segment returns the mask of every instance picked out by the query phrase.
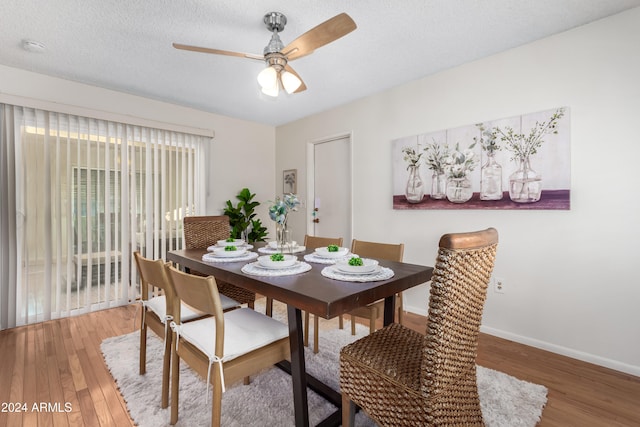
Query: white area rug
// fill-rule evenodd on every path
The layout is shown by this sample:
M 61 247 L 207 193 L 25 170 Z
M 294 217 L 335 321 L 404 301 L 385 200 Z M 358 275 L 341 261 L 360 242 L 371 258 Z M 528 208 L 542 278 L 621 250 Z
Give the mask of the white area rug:
M 141 427 L 169 426 L 170 409 L 160 409 L 162 341 L 150 331 L 147 346 L 147 373 L 143 376 L 138 375 L 139 351 L 139 331 L 129 334 L 104 340 L 101 347 L 106 362 L 121 391 L 133 420 Z M 222 413 L 222 425 L 235 427 L 256 426 L 294 426 L 294 419 L 291 377 L 277 368 L 273 368 L 253 377 L 250 385 L 245 386 L 240 383 L 228 388 L 223 396 Z M 487 427 L 534 427 L 539 420 L 546 401 L 547 389 L 542 386 L 519 380 L 506 374 L 478 366 L 478 385 L 484 420 Z M 345 320 L 345 330 L 321 328 L 319 353 L 315 354 L 308 348 L 305 352 L 307 371 L 337 390 L 339 381 L 339 348 L 368 333 L 368 328 L 357 324 L 357 336 L 351 336 L 349 322 Z M 178 427 L 208 426 L 210 422 L 210 403 L 206 402 L 205 382 L 182 362 L 180 380 L 180 402 Z M 315 425 L 334 411 L 335 407 L 310 390 L 308 394 L 310 425 Z M 376 426 L 361 410 L 356 417 L 356 426 Z M 274 317 L 284 320 L 283 309 L 275 310 Z

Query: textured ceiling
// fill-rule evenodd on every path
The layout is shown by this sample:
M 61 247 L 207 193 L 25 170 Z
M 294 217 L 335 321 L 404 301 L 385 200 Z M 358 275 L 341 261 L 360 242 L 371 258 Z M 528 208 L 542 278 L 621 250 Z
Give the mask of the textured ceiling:
M 245 0 L 154 0 L 0 0 L 0 64 L 191 107 L 215 113 L 272 125 L 280 125 L 455 66 L 539 39 L 640 5 L 640 0 L 404 0 L 400 1 L 280 0 L 265 1 Z M 175 50 L 171 42 L 249 53 L 260 54 L 271 37 L 262 21 L 263 14 L 277 10 L 287 15 L 288 23 L 280 36 L 285 45 L 306 31 L 341 12 L 349 13 L 359 27 L 355 31 L 307 56 L 290 63 L 307 85 L 308 91 L 275 99 L 261 94 L 255 78 L 265 64 L 255 60 Z M 35 40 L 47 46 L 43 53 L 31 53 L 22 49 L 22 39 Z

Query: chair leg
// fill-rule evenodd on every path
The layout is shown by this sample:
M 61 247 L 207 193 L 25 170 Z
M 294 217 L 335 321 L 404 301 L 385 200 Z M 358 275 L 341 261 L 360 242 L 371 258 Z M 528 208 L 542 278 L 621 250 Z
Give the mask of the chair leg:
M 374 331 L 375 333 L 375 324 L 377 317 L 377 309 L 371 307 L 370 312 L 369 324 L 370 328 L 370 333 L 371 335 Z
M 165 342 L 162 373 L 162 389 L 161 406 L 163 409 L 168 407 L 169 403 L 169 379 L 170 375 L 172 343 L 172 337 L 170 333 L 166 338 Z
M 273 299 L 269 297 L 267 297 L 266 300 L 265 309 L 265 313 L 268 317 L 272 317 L 273 309 Z
M 351 316 L 351 334 L 354 335 L 356 334 L 356 316 L 352 315 Z
M 343 317 L 341 314 L 339 317 L 339 329 L 344 329 L 343 318 Z
M 304 342 L 304 346 L 308 346 L 309 344 L 309 312 L 305 312 L 304 319 L 304 336 L 303 338 Z
M 140 363 L 139 370 L 139 374 L 143 376 L 146 372 L 146 348 L 147 328 L 147 324 L 142 324 L 140 330 L 140 346 L 139 365 Z M 144 311 L 144 306 L 143 309 Z
M 314 315 L 314 353 L 318 353 L 319 349 L 319 317 L 316 315 Z
M 254 305 L 254 301 L 250 301 L 249 303 L 248 301 L 248 308 L 254 309 L 255 308 Z
M 399 324 L 403 324 L 404 313 L 402 293 L 398 293 L 396 297 L 396 302 L 398 306 L 398 322 Z
M 354 425 L 355 417 L 355 405 L 343 391 L 342 396 L 342 427 L 351 427 Z
M 215 369 L 213 373 L 213 380 L 214 378 L 213 387 L 212 399 L 211 422 L 211 427 L 221 427 L 221 410 L 222 388 L 222 381 L 219 370 Z
M 170 424 L 173 425 L 178 421 L 179 387 L 179 372 L 180 358 L 176 351 L 175 345 L 172 345 L 172 350 L 171 377 L 171 405 Z M 176 337 L 174 332 L 173 335 L 173 341 L 175 344 Z

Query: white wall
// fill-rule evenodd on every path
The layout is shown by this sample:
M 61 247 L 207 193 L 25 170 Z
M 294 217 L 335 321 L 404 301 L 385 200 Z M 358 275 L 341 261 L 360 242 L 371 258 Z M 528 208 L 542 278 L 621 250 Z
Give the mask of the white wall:
M 83 114 L 84 109 L 97 110 L 108 115 L 115 114 L 182 126 L 211 130 L 215 132 L 215 137 L 207 153 L 207 178 L 208 182 L 206 214 L 221 214 L 226 200 L 230 199 L 235 203 L 235 195 L 244 187 L 249 187 L 256 195 L 256 200 L 265 203 L 260 208 L 259 213 L 264 222 L 269 225 L 266 202 L 274 197 L 275 132 L 273 127 L 214 114 L 105 89 L 8 67 L 0 65 L 0 94 L 17 96 L 46 102 L 62 104 L 67 111 L 69 106 L 77 114 Z
M 443 233 L 497 227 L 501 236 L 494 276 L 505 279 L 506 293 L 489 292 L 483 320 L 483 331 L 640 376 L 640 281 L 638 277 L 640 229 L 640 199 L 638 167 L 640 156 L 640 55 L 640 7 L 630 11 L 528 45 L 452 69 L 276 129 L 276 188 L 281 188 L 281 170 L 298 168 L 300 195 L 306 198 L 306 144 L 331 135 L 353 132 L 354 238 L 370 240 L 405 242 L 405 261 L 433 265 L 438 239 Z M 400 211 L 392 209 L 391 141 L 397 138 L 568 105 L 571 110 L 571 211 L 493 211 L 471 210 L 430 211 Z M 426 313 L 428 297 L 427 285 L 409 291 L 404 303 L 411 312 Z M 306 229 L 309 212 L 302 211 L 290 219 L 299 239 Z

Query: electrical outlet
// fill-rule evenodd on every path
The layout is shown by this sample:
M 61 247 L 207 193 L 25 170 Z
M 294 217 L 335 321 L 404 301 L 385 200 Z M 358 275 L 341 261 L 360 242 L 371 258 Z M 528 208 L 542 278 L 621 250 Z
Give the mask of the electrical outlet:
M 503 278 L 499 278 L 499 277 L 494 279 L 494 291 L 497 293 L 504 293 L 505 291 L 505 283 Z

